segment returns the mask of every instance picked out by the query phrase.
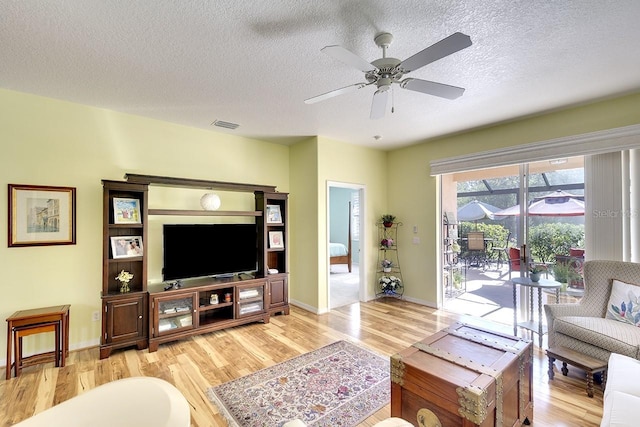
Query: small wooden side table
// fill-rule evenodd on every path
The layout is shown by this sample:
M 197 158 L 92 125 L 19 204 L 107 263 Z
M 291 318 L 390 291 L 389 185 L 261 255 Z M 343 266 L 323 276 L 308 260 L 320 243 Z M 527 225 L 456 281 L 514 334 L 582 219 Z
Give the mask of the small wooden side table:
M 546 352 L 548 357 L 549 367 L 548 374 L 551 381 L 554 377 L 554 361 L 557 360 L 563 361 L 562 372 L 565 377 L 568 373 L 567 363 L 586 371 L 587 385 L 586 389 L 588 397 L 594 397 L 593 373 L 602 373 L 602 387 L 604 390 L 606 383 L 606 375 L 608 366 L 608 362 L 604 361 L 582 354 L 570 349 L 561 346 L 549 348 Z
M 7 343 L 6 376 L 7 380 L 11 378 L 11 368 L 15 366 L 16 377 L 20 375 L 21 357 L 21 336 L 29 335 L 28 330 L 33 329 L 34 333 L 47 332 L 56 330 L 56 337 L 55 350 L 53 356 L 56 366 L 64 367 L 69 347 L 69 325 L 70 305 L 55 306 L 17 311 L 7 318 Z M 15 347 L 14 356 L 12 357 L 13 344 L 15 341 Z M 55 325 L 54 330 L 49 326 Z

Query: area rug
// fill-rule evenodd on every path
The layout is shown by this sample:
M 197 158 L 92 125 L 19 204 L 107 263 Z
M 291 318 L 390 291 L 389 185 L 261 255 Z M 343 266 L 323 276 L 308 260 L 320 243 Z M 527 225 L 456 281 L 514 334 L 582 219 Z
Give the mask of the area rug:
M 208 396 L 226 418 L 231 426 L 251 427 L 256 426 L 279 426 L 293 419 L 300 419 L 308 426 L 355 426 L 390 402 L 389 359 L 346 341 L 340 341 L 246 376 L 209 389 Z

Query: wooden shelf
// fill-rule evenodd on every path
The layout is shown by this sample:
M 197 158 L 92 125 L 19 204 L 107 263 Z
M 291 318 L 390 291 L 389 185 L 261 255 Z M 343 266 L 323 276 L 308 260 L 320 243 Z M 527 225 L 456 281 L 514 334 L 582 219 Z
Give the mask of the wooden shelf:
M 262 301 L 263 300 L 263 296 L 257 296 L 255 297 L 247 298 L 239 300 L 238 303 L 240 305 L 249 303 L 254 302 Z
M 194 179 L 177 178 L 173 177 L 145 175 L 131 174 L 126 174 L 125 177 L 129 183 L 175 187 L 192 188 L 216 189 L 220 190 L 254 192 L 259 191 L 266 192 L 275 192 L 275 186 L 235 183 Z
M 188 316 L 192 317 L 192 310 L 189 310 L 185 311 L 179 311 L 167 313 L 160 313 L 158 316 L 159 319 L 174 318 Z
M 144 258 L 141 256 L 138 256 L 134 257 L 126 257 L 113 259 L 109 259 L 109 263 L 126 262 L 138 262 L 143 261 Z
M 194 210 L 166 209 L 149 209 L 149 215 L 163 215 L 167 216 L 171 215 L 176 216 L 246 216 L 257 217 L 262 216 L 262 211 L 216 211 Z
M 126 229 L 134 228 L 139 229 L 143 229 L 143 224 L 138 224 L 135 223 L 131 224 L 110 224 L 107 226 L 111 229 L 121 229 L 119 228 Z
M 233 302 L 224 302 L 216 304 L 211 304 L 203 305 L 199 306 L 199 310 L 200 312 L 224 308 L 224 307 L 228 307 L 233 305 Z

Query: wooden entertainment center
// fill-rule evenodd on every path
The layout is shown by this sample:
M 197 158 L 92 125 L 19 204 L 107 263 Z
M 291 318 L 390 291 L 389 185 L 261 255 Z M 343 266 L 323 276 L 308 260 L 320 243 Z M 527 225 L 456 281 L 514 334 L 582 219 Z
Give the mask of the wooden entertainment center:
M 268 323 L 270 315 L 278 313 L 289 314 L 287 248 L 288 193 L 278 193 L 273 186 L 266 186 L 146 175 L 126 174 L 126 181 L 103 180 L 103 241 L 102 332 L 100 352 L 100 359 L 109 357 L 112 350 L 136 345 L 139 350 L 149 347 L 149 351 L 156 351 L 160 344 L 195 335 L 258 321 Z M 181 281 L 179 285 L 165 291 L 166 282 L 147 286 L 147 249 L 140 254 L 116 255 L 114 242 L 135 240 L 139 235 L 143 244 L 147 243 L 149 215 L 190 216 L 216 216 L 255 217 L 257 236 L 257 271 L 253 274 L 236 274 L 230 277 L 189 279 Z M 255 211 L 221 211 L 158 209 L 149 209 L 148 187 L 153 185 L 170 187 L 241 192 L 254 192 Z M 134 214 L 115 218 L 114 197 L 119 202 L 129 203 L 135 207 Z M 115 279 L 122 270 L 133 273 L 128 292 L 121 292 L 121 283 Z M 268 218 L 267 211 L 276 209 L 278 216 Z M 274 236 L 279 239 L 277 245 Z

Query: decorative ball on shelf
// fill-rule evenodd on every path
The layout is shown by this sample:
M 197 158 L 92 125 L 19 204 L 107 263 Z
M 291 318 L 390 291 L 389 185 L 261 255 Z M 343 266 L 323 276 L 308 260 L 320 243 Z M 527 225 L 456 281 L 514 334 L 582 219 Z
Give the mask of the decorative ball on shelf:
M 204 195 L 200 198 L 200 203 L 203 209 L 209 211 L 217 210 L 220 207 L 221 203 L 220 197 L 214 193 L 208 193 Z

